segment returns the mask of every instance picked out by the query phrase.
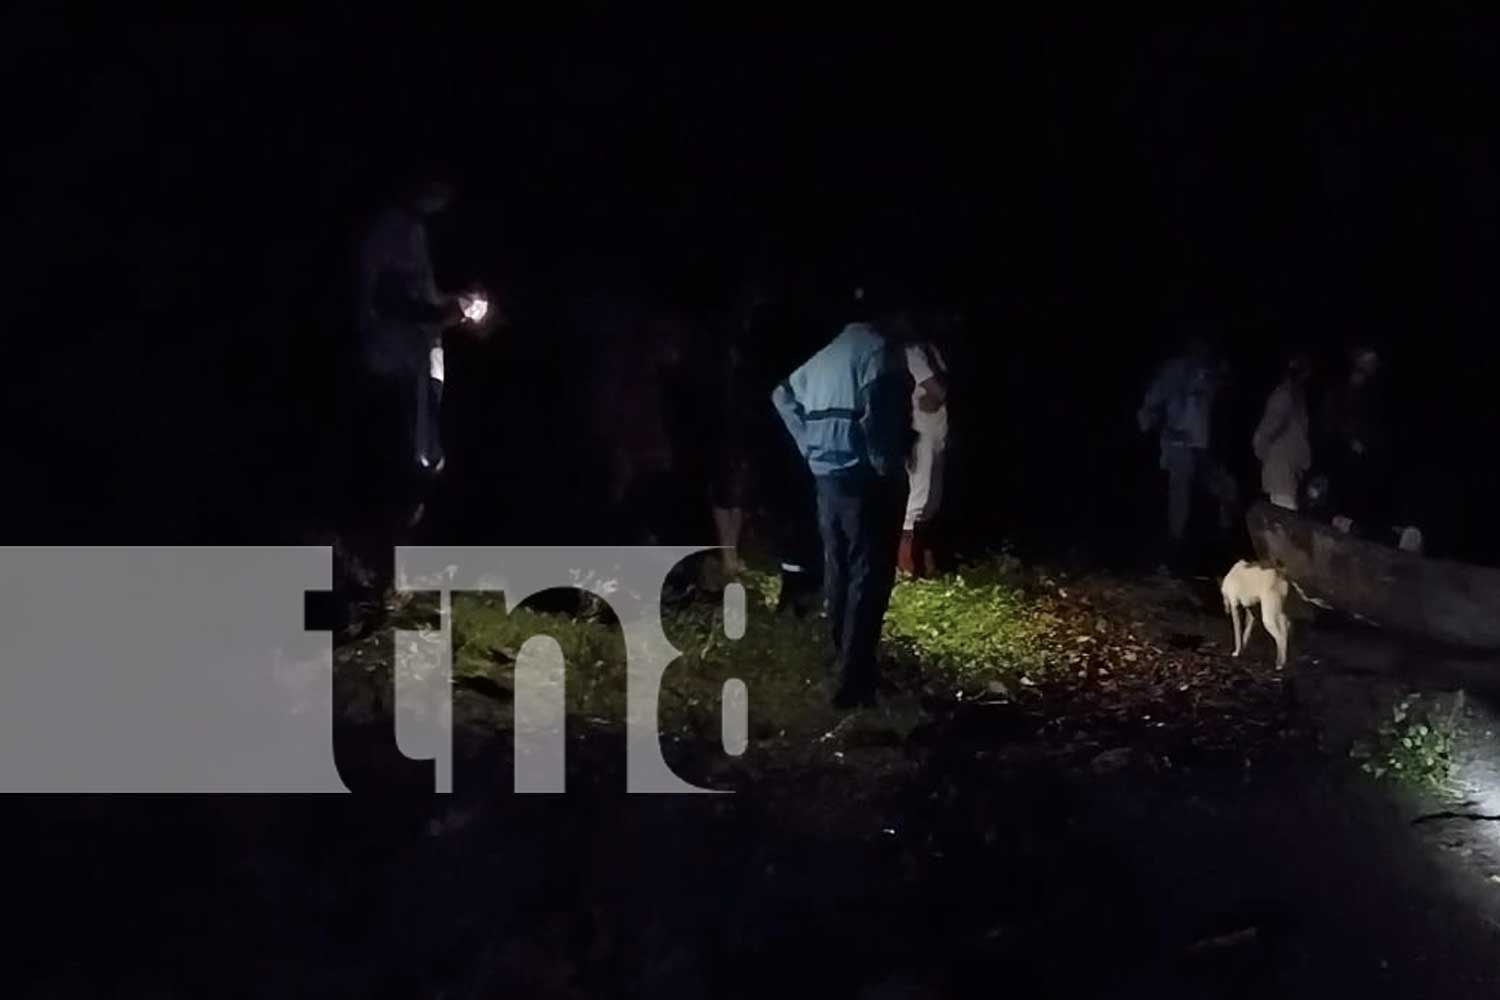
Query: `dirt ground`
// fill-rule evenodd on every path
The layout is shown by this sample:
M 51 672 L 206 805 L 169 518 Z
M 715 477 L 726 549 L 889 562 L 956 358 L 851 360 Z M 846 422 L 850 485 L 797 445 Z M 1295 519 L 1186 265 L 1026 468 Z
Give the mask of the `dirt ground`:
M 829 997 L 1085 996 L 1090 997 L 1500 997 L 1500 819 L 1489 792 L 1495 748 L 1483 661 L 1456 660 L 1304 610 L 1293 631 L 1294 663 L 1278 676 L 1263 632 L 1243 662 L 1225 656 L 1229 632 L 1209 582 L 1054 578 L 1038 585 L 1172 664 L 1113 680 L 1084 656 L 1074 687 L 1062 682 L 1038 694 L 953 701 L 899 678 L 885 708 L 861 713 L 800 745 L 755 744 L 737 761 L 683 738 L 663 748 L 680 772 L 734 794 L 662 797 L 625 795 L 623 737 L 610 727 L 571 719 L 566 795 L 512 795 L 510 739 L 479 722 L 495 712 L 483 692 L 459 692 L 458 789 L 452 798 L 423 793 L 427 772 L 397 760 L 380 717 L 347 722 L 339 762 L 350 786 L 382 789 L 344 797 L 36 798 L 13 800 L 10 888 L 13 995 L 480 997 L 762 997 L 772 992 Z M 1348 758 L 1349 745 L 1405 690 L 1447 699 L 1463 688 L 1454 791 L 1438 797 L 1364 775 Z

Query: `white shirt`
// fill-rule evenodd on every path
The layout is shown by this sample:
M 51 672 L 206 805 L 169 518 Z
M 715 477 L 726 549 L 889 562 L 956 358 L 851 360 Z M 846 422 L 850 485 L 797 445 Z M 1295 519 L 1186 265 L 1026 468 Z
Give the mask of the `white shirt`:
M 913 428 L 919 435 L 942 443 L 946 438 L 948 427 L 946 403 L 933 412 L 925 412 L 919 405 L 924 395 L 923 382 L 936 376 L 946 376 L 946 363 L 937 348 L 930 343 L 908 345 L 906 355 L 908 368 L 915 384 L 912 400 Z

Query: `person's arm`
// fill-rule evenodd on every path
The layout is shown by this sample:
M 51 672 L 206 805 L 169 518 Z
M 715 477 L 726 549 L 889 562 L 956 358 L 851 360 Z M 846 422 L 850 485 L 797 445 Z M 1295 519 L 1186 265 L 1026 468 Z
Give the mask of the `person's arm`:
M 465 323 L 467 318 L 464 312 L 465 301 L 461 296 L 440 291 L 437 286 L 429 252 L 425 228 L 419 224 L 411 234 L 414 255 L 419 264 L 408 307 L 410 320 L 421 326 L 429 337 L 439 337 L 447 330 Z
M 888 348 L 881 351 L 863 391 L 861 425 L 869 458 L 876 473 L 882 477 L 904 475 L 912 441 L 911 406 L 913 379 L 904 358 Z
M 464 320 L 458 296 L 440 296 L 434 299 L 424 294 L 412 294 L 411 289 L 401 288 L 405 283 L 387 273 L 380 280 L 385 287 L 377 297 L 379 304 L 378 311 L 386 317 L 419 326 L 432 332 L 439 332 Z
M 916 405 L 923 412 L 930 413 L 935 412 L 942 408 L 946 401 L 947 391 L 947 383 L 945 374 L 929 353 L 931 349 L 928 345 L 923 344 L 907 348 L 907 357 L 910 373 L 918 389 Z
M 806 424 L 806 413 L 795 393 L 788 378 L 776 386 L 771 395 L 771 401 L 787 430 L 800 452 L 805 456 Z
M 918 398 L 918 405 L 923 412 L 936 412 L 945 405 L 947 393 L 945 379 L 939 375 L 935 375 L 917 384 L 920 391 Z

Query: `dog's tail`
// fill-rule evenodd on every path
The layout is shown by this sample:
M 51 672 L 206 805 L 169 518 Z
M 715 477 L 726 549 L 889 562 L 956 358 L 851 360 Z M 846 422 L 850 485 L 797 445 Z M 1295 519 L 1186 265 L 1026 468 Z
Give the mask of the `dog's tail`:
M 1294 580 L 1286 578 L 1291 587 L 1297 592 L 1302 599 L 1311 604 L 1324 610 L 1334 610 L 1332 605 L 1326 601 L 1316 597 L 1311 596 Z

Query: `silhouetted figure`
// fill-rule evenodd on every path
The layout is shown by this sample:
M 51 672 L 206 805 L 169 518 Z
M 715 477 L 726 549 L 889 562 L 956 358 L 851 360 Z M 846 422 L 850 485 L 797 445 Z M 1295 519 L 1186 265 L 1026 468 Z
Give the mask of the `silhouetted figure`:
M 1320 463 L 1326 467 L 1331 486 L 1331 506 L 1337 519 L 1348 518 L 1354 531 L 1372 537 L 1381 536 L 1389 514 L 1390 441 L 1385 419 L 1385 406 L 1380 377 L 1381 359 L 1376 349 L 1360 346 L 1350 353 L 1350 368 L 1346 378 L 1327 393 L 1320 415 L 1321 444 Z
M 851 322 L 826 346 L 788 376 L 772 394 L 773 402 L 814 475 L 825 558 L 825 589 L 839 681 L 833 704 L 841 708 L 874 703 L 878 682 L 876 648 L 896 569 L 896 558 L 907 491 L 905 463 L 911 444 L 910 399 L 913 387 L 899 343 L 888 340 L 877 322 Z M 889 311 L 877 318 L 889 322 Z
M 620 299 L 602 315 L 604 346 L 598 360 L 593 392 L 595 432 L 604 447 L 608 462 L 606 504 L 615 522 L 616 542 L 632 544 L 663 544 L 687 541 L 680 535 L 686 494 L 683 484 L 684 447 L 672 416 L 671 388 L 683 367 L 689 333 L 685 316 L 671 311 L 654 312 Z
M 1152 382 L 1137 416 L 1141 431 L 1159 430 L 1159 466 L 1167 474 L 1167 522 L 1168 556 L 1165 568 L 1180 570 L 1185 562 L 1189 523 L 1195 496 L 1205 495 L 1213 499 L 1217 507 L 1220 534 L 1228 534 L 1236 494 L 1235 483 L 1213 452 L 1211 436 L 1216 398 L 1226 378 L 1227 369 L 1204 337 L 1188 337 L 1183 353 L 1162 365 Z
M 1283 379 L 1270 394 L 1252 439 L 1252 448 L 1262 468 L 1262 489 L 1272 503 L 1287 510 L 1298 510 L 1301 480 L 1313 462 L 1306 392 L 1312 371 L 1311 360 L 1305 355 L 1299 354 L 1290 359 Z
M 356 467 L 359 482 L 353 500 L 373 523 L 373 537 L 364 541 L 378 551 L 364 553 L 374 564 L 375 584 L 389 584 L 391 551 L 402 531 L 414 528 L 424 518 L 431 485 L 446 466 L 440 423 L 445 372 L 442 333 L 477 316 L 471 297 L 443 293 L 437 288 L 427 242 L 427 220 L 448 207 L 454 195 L 450 183 L 426 174 L 407 187 L 402 196 L 379 213 L 364 236 L 359 247 L 356 304 L 362 374 L 358 428 L 365 445 Z
M 723 423 L 712 505 L 720 545 L 738 546 L 748 516 L 758 514 L 755 524 L 769 543 L 781 574 L 777 611 L 803 616 L 821 607 L 824 557 L 819 536 L 815 487 L 810 472 L 797 447 L 768 398 L 788 370 L 805 358 L 811 346 L 809 334 L 816 325 L 801 304 L 769 282 L 744 289 L 732 320 L 723 393 Z
M 753 504 L 752 492 L 757 446 L 764 444 L 756 410 L 764 409 L 764 390 L 758 391 L 756 372 L 758 320 L 765 312 L 769 297 L 758 288 L 746 286 L 726 321 L 725 340 L 720 346 L 718 392 L 719 418 L 716 453 L 711 470 L 710 504 L 725 577 L 737 576 L 742 566 L 739 548 L 747 511 Z
M 948 426 L 947 398 L 949 385 L 947 362 L 933 341 L 914 332 L 904 347 L 908 370 L 913 379 L 912 416 L 915 439 L 907 464 L 909 491 L 898 558 L 899 569 L 918 577 L 936 575 L 938 569 L 934 535 L 935 525 L 942 503 L 947 460 Z

